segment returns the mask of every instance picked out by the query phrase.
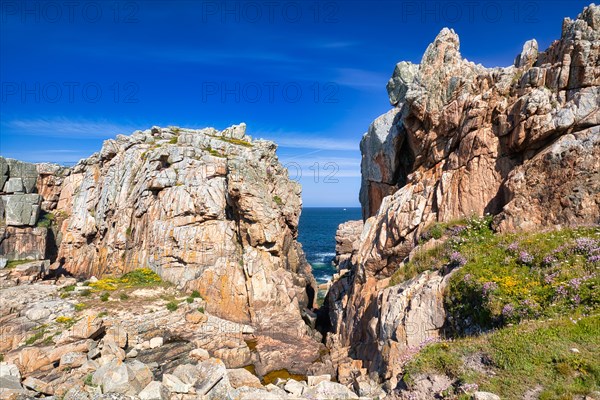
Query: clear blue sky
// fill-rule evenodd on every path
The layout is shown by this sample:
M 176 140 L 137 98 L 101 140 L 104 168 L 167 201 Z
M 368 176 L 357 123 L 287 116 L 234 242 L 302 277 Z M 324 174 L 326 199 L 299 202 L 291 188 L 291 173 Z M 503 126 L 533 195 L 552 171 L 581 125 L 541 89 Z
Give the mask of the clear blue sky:
M 510 66 L 525 41 L 535 37 L 543 49 L 560 36 L 563 16 L 575 17 L 589 3 L 584 1 L 355 1 L 84 1 L 0 1 L 1 82 L 0 155 L 31 161 L 72 163 L 98 150 L 105 139 L 154 125 L 194 127 L 213 126 L 220 129 L 246 121 L 249 135 L 276 140 L 281 161 L 290 166 L 292 178 L 301 176 L 305 206 L 357 206 L 360 181 L 359 140 L 372 120 L 390 108 L 385 87 L 396 63 L 402 60 L 419 62 L 425 48 L 444 26 L 454 28 L 460 36 L 462 56 L 486 66 Z

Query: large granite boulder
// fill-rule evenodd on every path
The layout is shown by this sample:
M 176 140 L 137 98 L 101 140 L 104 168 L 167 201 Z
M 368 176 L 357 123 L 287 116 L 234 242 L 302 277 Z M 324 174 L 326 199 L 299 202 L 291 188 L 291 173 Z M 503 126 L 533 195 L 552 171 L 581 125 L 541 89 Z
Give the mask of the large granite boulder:
M 13 194 L 0 196 L 3 206 L 5 224 L 9 226 L 35 226 L 39 215 L 42 198 L 39 194 L 32 193 L 30 194 Z

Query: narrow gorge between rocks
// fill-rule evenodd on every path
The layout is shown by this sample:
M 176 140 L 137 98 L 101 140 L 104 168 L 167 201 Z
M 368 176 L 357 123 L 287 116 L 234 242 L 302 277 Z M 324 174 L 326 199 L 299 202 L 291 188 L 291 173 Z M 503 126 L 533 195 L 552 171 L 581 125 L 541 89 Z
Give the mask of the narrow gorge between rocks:
M 300 185 L 278 159 L 276 143 L 251 137 L 244 122 L 222 130 L 156 126 L 104 141 L 102 149 L 71 167 L 0 157 L 0 325 L 0 399 L 47 398 L 69 400 L 100 399 L 182 400 L 195 399 L 600 399 L 600 127 L 600 7 L 591 4 L 574 20 L 565 18 L 559 38 L 543 51 L 535 40 L 528 41 L 509 68 L 487 68 L 462 58 L 458 34 L 445 27 L 425 50 L 420 64 L 399 61 L 387 86 L 391 108 L 372 122 L 359 144 L 361 155 L 360 209 L 303 209 Z

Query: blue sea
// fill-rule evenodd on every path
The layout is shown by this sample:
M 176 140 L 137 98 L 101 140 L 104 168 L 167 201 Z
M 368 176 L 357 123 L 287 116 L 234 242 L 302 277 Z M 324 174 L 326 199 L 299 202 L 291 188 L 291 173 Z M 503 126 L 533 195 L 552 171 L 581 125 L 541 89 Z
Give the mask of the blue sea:
M 308 261 L 312 266 L 314 276 L 319 284 L 327 282 L 335 272 L 333 264 L 333 260 L 335 256 L 335 235 L 338 225 L 349 220 L 358 220 L 362 218 L 360 207 L 354 208 L 313 208 L 305 207 L 302 211 L 299 223 L 299 240 L 302 245 Z

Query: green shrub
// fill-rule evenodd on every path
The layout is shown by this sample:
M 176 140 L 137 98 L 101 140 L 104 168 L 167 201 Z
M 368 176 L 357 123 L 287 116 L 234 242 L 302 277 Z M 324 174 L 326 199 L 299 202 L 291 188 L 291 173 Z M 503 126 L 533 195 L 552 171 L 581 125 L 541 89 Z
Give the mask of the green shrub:
M 204 307 L 198 307 L 197 309 L 200 313 L 204 313 L 205 311 Z
M 119 297 L 120 297 L 120 300 L 124 301 L 129 299 L 129 296 L 125 293 L 121 293 Z
M 170 301 L 170 302 L 166 304 L 166 308 L 170 311 L 173 312 L 177 310 L 178 308 L 178 303 L 174 301 Z
M 55 220 L 55 216 L 53 213 L 49 212 L 44 212 L 40 219 L 38 221 L 36 225 L 38 227 L 50 228 L 53 224 Z
M 174 137 L 169 140 L 169 144 L 177 144 L 178 142 L 178 137 L 176 137 L 178 136 Z
M 87 307 L 88 306 L 84 303 L 78 303 L 74 305 L 75 310 L 77 311 L 81 311 Z
M 279 196 L 275 195 L 274 197 L 273 195 L 273 200 L 276 204 L 280 206 L 281 204 L 282 206 L 283 202 L 281 198 Z
M 100 299 L 101 301 L 106 302 L 108 301 L 110 296 L 108 292 L 105 292 L 101 294 Z

